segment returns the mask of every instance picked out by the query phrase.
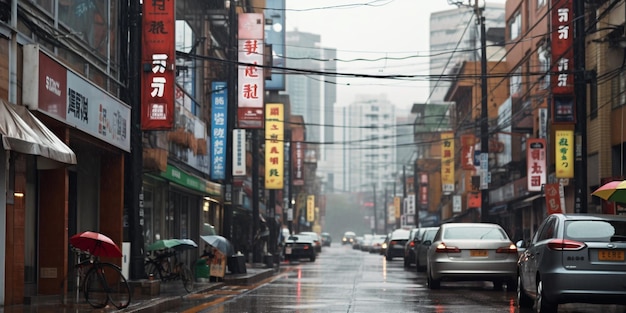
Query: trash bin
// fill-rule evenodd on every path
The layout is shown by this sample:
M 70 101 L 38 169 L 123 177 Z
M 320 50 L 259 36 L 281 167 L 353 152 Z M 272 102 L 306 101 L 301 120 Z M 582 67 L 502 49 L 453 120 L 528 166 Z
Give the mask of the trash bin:
M 234 274 L 243 274 L 247 273 L 245 261 L 245 256 L 242 254 L 235 254 L 237 255 L 233 255 L 228 258 L 228 267 L 231 273 Z
M 196 281 L 200 282 L 203 281 L 208 281 L 209 279 L 210 273 L 210 269 L 208 263 L 207 265 L 207 260 L 203 259 L 199 259 L 196 261 L 195 268 L 195 275 Z

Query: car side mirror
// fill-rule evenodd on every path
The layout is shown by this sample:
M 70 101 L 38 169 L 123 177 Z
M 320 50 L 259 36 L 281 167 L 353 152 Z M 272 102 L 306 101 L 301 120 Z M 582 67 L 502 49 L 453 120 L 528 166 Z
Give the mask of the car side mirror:
M 432 241 L 430 240 L 425 240 L 422 244 L 426 246 L 428 246 L 432 245 Z
M 527 248 L 528 244 L 527 242 L 523 240 L 520 240 L 516 242 L 516 245 L 518 249 L 523 249 Z

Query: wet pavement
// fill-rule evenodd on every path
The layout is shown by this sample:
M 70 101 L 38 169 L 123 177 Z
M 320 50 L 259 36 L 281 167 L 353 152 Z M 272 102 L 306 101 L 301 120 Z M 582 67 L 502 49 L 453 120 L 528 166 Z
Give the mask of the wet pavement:
M 183 287 L 182 282 L 177 280 L 159 284 L 159 292 L 154 291 L 155 286 L 144 280 L 142 287 L 141 282 L 131 282 L 133 293 L 129 307 L 119 310 L 110 305 L 102 309 L 94 309 L 86 302 L 82 294 L 77 298 L 72 295 L 64 297 L 60 295 L 34 297 L 30 304 L 15 305 L 0 307 L 0 313 L 67 313 L 88 313 L 125 312 L 160 312 L 179 306 L 188 299 L 198 298 L 198 295 L 205 295 L 218 290 L 230 285 L 245 285 L 252 284 L 272 276 L 276 273 L 275 269 L 269 268 L 262 264 L 248 264 L 244 274 L 227 274 L 221 282 L 195 282 L 193 291 L 189 294 Z

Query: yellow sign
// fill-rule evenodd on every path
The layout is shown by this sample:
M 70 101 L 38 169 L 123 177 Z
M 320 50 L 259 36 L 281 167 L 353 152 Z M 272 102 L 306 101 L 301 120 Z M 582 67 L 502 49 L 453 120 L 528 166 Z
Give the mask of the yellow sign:
M 455 181 L 454 162 L 455 155 L 454 146 L 454 133 L 450 132 L 441 134 L 441 168 L 442 190 L 445 194 L 446 193 L 454 192 Z
M 267 103 L 265 110 L 265 189 L 283 189 L 284 181 L 284 105 L 281 103 Z
M 314 195 L 311 195 L 307 196 L 307 204 L 306 209 L 307 215 L 306 215 L 308 223 L 309 222 L 313 222 L 315 219 L 315 197 Z
M 395 215 L 396 219 L 399 219 L 401 216 L 401 198 L 399 197 L 394 197 L 394 201 Z
M 556 176 L 558 178 L 574 178 L 574 139 L 573 141 L 574 133 L 572 130 L 560 130 L 555 132 L 555 154 Z

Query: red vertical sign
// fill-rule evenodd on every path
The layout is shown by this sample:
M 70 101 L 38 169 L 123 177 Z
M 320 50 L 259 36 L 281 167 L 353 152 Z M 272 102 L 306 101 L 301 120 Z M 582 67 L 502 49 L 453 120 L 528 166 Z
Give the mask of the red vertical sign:
M 552 184 L 546 184 L 544 188 L 548 215 L 556 213 L 563 213 L 560 190 L 560 183 L 554 183 Z
M 552 119 L 554 123 L 575 123 L 574 82 L 574 54 L 573 45 L 574 27 L 573 23 L 574 19 L 572 0 L 552 0 L 551 19 L 552 26 L 551 37 L 551 57 L 552 61 L 551 88 L 554 96 L 551 104 L 552 108 Z
M 141 89 L 142 100 L 141 105 L 141 126 L 143 130 L 165 130 L 172 129 L 174 124 L 175 82 L 175 0 L 154 0 L 143 2 L 143 31 Z

